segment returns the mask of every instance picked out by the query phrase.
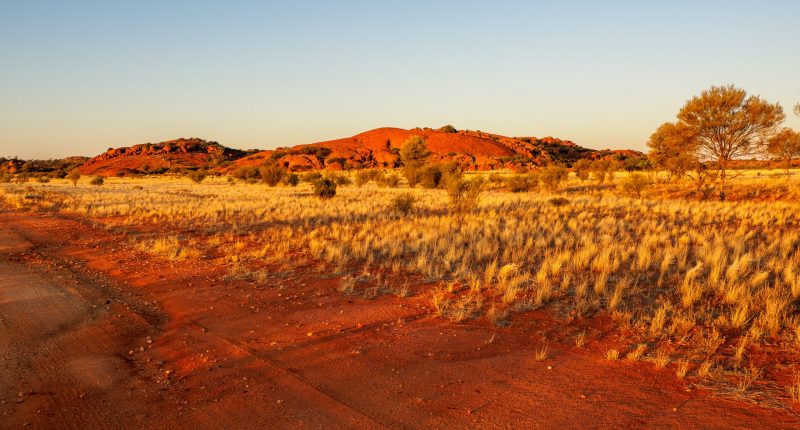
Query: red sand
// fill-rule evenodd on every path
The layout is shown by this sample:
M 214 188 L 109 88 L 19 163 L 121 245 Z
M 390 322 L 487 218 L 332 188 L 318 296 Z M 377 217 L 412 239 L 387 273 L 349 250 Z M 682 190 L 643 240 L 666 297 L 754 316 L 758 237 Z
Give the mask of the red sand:
M 130 251 L 125 238 L 61 216 L 0 211 L 0 401 L 0 428 L 18 428 L 29 423 L 35 428 L 557 428 L 799 428 L 800 421 L 791 410 L 770 409 L 716 396 L 702 390 L 689 390 L 667 370 L 657 371 L 650 363 L 605 361 L 590 342 L 587 349 L 574 348 L 571 339 L 578 328 L 553 321 L 546 312 L 531 312 L 507 328 L 497 329 L 480 320 L 457 324 L 431 317 L 428 302 L 421 294 L 407 300 L 386 296 L 371 300 L 338 293 L 336 278 L 324 279 L 311 271 L 274 276 L 268 286 L 222 281 L 222 268 L 207 267 L 207 261 L 175 264 Z M 535 353 L 546 345 L 549 352 L 546 361 L 535 361 Z

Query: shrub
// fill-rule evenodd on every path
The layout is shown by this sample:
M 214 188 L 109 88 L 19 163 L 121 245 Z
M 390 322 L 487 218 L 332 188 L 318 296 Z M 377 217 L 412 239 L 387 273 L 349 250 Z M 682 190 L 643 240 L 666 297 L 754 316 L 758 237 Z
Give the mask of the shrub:
M 322 174 L 319 172 L 315 171 L 311 171 L 306 173 L 301 176 L 302 181 L 308 183 L 313 184 L 319 180 L 322 179 Z
M 458 130 L 453 126 L 448 124 L 440 128 L 439 131 L 445 133 L 457 133 Z
M 506 184 L 509 191 L 515 193 L 524 192 L 528 192 L 534 190 L 538 184 L 538 179 L 535 175 L 527 174 L 517 174 L 512 176 L 507 180 Z
M 249 183 L 254 183 L 260 179 L 260 174 L 258 168 L 253 166 L 243 166 L 245 167 L 240 167 L 233 172 L 232 174 L 234 178 L 242 180 Z
M 8 183 L 12 181 L 13 177 L 13 175 L 6 173 L 0 173 L 0 183 Z
M 207 172 L 203 169 L 199 169 L 199 170 L 190 171 L 187 176 L 194 182 L 198 184 L 202 182 L 207 176 Z
M 587 159 L 580 159 L 575 162 L 573 166 L 573 170 L 575 173 L 577 178 L 583 181 L 587 180 L 589 177 L 591 166 L 591 162 Z
M 430 165 L 423 168 L 419 171 L 418 179 L 424 188 L 434 189 L 439 187 L 441 180 L 442 182 L 443 172 L 441 166 L 437 165 Z
M 540 171 L 539 176 L 543 186 L 550 192 L 556 191 L 560 185 L 567 177 L 568 171 L 562 166 L 553 164 L 545 167 Z
M 77 186 L 78 181 L 80 180 L 81 176 L 80 172 L 76 169 L 72 169 L 66 176 L 68 180 L 72 182 L 74 186 Z
M 268 164 L 263 166 L 258 169 L 259 175 L 262 181 L 272 188 L 282 181 L 286 173 L 286 169 L 276 164 Z
M 562 197 L 553 197 L 548 200 L 549 203 L 554 206 L 558 207 L 566 205 L 569 203 L 569 199 Z
M 397 188 L 400 182 L 400 178 L 397 174 L 393 173 L 388 175 L 382 173 L 376 176 L 376 182 L 379 187 L 384 187 Z
M 361 170 L 355 173 L 355 186 L 360 187 L 367 183 L 374 178 L 374 171 L 370 170 Z
M 642 193 L 650 184 L 649 178 L 644 174 L 635 172 L 630 174 L 622 183 L 622 188 L 624 192 L 630 195 L 633 195 L 640 198 Z
M 286 175 L 283 180 L 284 184 L 287 185 L 294 187 L 298 185 L 300 181 L 300 178 L 298 174 L 294 173 L 289 173 L 291 174 Z
M 412 211 L 415 203 L 416 203 L 416 198 L 413 194 L 409 193 L 403 193 L 396 196 L 392 201 L 392 207 L 394 210 L 406 215 Z
M 480 194 L 482 190 L 482 181 L 478 179 L 472 181 L 463 179 L 452 181 L 446 185 L 450 201 L 450 209 L 455 213 L 460 214 L 464 214 L 469 212 L 476 208 L 479 200 Z
M 92 178 L 89 183 L 92 185 L 97 186 L 102 186 L 104 183 L 104 178 L 100 176 L 96 176 Z
M 332 198 L 336 195 L 337 187 L 337 183 L 333 179 L 329 178 L 322 178 L 313 183 L 313 193 L 321 199 L 328 199 Z
M 37 182 L 42 183 L 48 183 L 50 182 L 50 178 L 44 175 L 37 175 L 36 178 Z
M 404 167 L 403 168 L 404 173 L 409 183 L 409 187 L 413 188 L 419 181 L 422 166 L 425 164 L 425 160 L 432 154 L 427 149 L 426 141 L 421 136 L 410 136 L 402 145 L 399 155 Z
M 348 176 L 344 174 L 330 174 L 329 177 L 331 179 L 335 182 L 337 186 L 344 186 L 352 184 L 352 182 Z

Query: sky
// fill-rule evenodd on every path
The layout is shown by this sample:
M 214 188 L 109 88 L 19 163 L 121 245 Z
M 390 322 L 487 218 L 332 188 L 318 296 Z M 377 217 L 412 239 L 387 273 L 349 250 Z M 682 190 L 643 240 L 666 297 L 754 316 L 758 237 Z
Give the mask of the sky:
M 800 2 L 790 1 L 474 1 L 199 1 L 88 1 L 0 0 L 0 157 L 53 158 L 75 155 L 93 156 L 109 148 L 186 137 L 199 137 L 242 149 L 264 149 L 340 138 L 385 125 L 406 128 L 451 124 L 460 129 L 480 130 L 510 136 L 553 136 L 572 140 L 585 147 L 645 150 L 648 137 L 660 123 L 672 120 L 684 102 L 712 85 L 732 84 L 785 107 L 788 125 L 800 130 L 800 120 L 790 110 L 800 99 Z

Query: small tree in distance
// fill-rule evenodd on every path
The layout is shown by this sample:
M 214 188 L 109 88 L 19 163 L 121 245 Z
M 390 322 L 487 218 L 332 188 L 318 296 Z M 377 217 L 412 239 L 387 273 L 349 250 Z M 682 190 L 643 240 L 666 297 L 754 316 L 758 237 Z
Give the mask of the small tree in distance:
M 667 171 L 671 178 L 680 178 L 697 165 L 697 150 L 698 144 L 694 130 L 682 123 L 668 123 L 661 125 L 651 136 L 647 144 L 651 150 L 648 156 L 655 167 Z
M 402 144 L 399 155 L 400 159 L 403 164 L 403 171 L 409 183 L 409 187 L 413 188 L 419 181 L 421 168 L 424 166 L 426 159 L 432 154 L 427 150 L 427 145 L 425 140 L 419 136 L 414 135 L 410 137 Z
M 753 155 L 762 144 L 774 133 L 775 129 L 785 118 L 783 110 L 779 104 L 771 104 L 757 96 L 747 96 L 745 90 L 731 86 L 714 86 L 688 101 L 679 112 L 677 116 L 682 127 L 687 127 L 697 146 L 698 159 L 713 161 L 718 172 L 720 183 L 720 199 L 725 200 L 726 184 L 731 162 L 735 159 Z
M 77 184 L 81 177 L 81 175 L 77 168 L 73 168 L 67 175 L 67 179 L 73 183 L 73 186 L 77 186 Z
M 207 177 L 207 172 L 203 169 L 198 169 L 200 170 L 189 171 L 188 176 L 194 183 L 199 184 Z
M 776 158 L 785 162 L 785 170 L 788 175 L 792 160 L 800 157 L 800 133 L 788 128 L 783 128 L 780 132 L 770 138 L 766 145 L 766 152 Z

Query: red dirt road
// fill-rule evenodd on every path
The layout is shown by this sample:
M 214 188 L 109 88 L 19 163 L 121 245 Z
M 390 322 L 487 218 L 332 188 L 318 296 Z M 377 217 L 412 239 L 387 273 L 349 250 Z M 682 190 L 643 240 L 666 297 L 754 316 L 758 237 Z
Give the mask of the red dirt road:
M 0 210 L 0 428 L 228 428 L 799 428 L 800 420 L 792 411 L 764 408 L 687 388 L 668 370 L 657 371 L 650 363 L 606 361 L 595 351 L 573 347 L 568 327 L 559 327 L 544 313 L 532 313 L 508 328 L 496 329 L 482 321 L 457 324 L 431 317 L 427 300 L 421 295 L 408 299 L 385 296 L 370 300 L 338 293 L 336 278 L 322 278 L 312 271 L 275 275 L 267 285 L 221 280 L 225 269 L 202 261 L 175 264 L 131 251 L 126 237 L 81 222 L 52 215 L 18 213 Z M 540 362 L 533 356 L 546 345 L 549 358 Z

